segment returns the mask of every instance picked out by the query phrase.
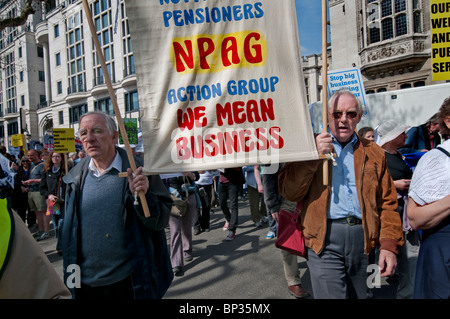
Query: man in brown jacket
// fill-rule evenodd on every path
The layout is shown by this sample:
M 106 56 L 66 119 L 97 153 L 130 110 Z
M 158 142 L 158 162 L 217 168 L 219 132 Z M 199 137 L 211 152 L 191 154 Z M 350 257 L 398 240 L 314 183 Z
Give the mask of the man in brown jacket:
M 362 116 L 362 108 L 353 94 L 348 91 L 337 91 L 329 102 L 329 132 L 323 132 L 315 138 L 318 154 L 336 153 L 336 165 L 328 164 L 329 180 L 328 186 L 323 183 L 323 160 L 287 163 L 279 175 L 279 187 L 281 195 L 292 202 L 304 201 L 301 217 L 306 244 L 308 248 L 308 264 L 315 298 L 366 298 L 368 286 L 369 255 L 379 243 L 380 249 L 378 258 L 379 273 L 382 277 L 393 275 L 396 267 L 398 247 L 403 244 L 401 221 L 397 211 L 397 193 L 387 167 L 384 151 L 377 145 L 363 138 L 359 138 L 354 131 Z

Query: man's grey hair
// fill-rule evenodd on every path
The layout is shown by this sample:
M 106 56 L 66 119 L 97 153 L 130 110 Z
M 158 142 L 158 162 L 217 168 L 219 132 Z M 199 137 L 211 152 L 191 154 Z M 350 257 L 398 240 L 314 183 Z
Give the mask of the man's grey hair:
M 350 91 L 347 89 L 340 89 L 336 91 L 333 94 L 330 98 L 328 104 L 328 109 L 329 111 L 332 107 L 336 98 L 342 95 L 350 95 L 354 97 L 357 102 L 358 110 L 359 114 L 363 112 L 363 107 L 360 100 Z
M 97 115 L 102 116 L 105 120 L 106 126 L 112 136 L 114 133 L 114 132 L 118 131 L 117 125 L 114 118 L 110 116 L 110 115 L 100 111 L 90 111 L 90 112 L 83 114 L 80 118 L 79 123 L 81 123 L 82 119 L 87 116 L 90 115 Z

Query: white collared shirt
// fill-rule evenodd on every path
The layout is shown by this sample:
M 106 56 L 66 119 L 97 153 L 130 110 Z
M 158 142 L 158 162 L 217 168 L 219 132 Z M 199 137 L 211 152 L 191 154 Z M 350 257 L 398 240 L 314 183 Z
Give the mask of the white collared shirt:
M 120 156 L 116 150 L 116 154 L 114 159 L 110 166 L 101 173 L 99 171 L 95 165 L 94 164 L 93 159 L 90 160 L 89 167 L 89 172 L 95 176 L 95 177 L 99 177 L 104 174 L 105 174 L 114 168 L 118 170 L 118 172 L 121 172 L 122 170 L 122 160 Z

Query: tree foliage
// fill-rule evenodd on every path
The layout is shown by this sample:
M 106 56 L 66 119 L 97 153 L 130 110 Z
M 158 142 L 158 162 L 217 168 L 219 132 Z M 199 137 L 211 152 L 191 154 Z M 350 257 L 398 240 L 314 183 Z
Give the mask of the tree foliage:
M 42 3 L 46 5 L 49 5 L 54 1 L 50 0 L 26 0 L 25 5 L 20 11 L 18 16 L 12 17 L 8 17 L 0 18 L 0 31 L 8 27 L 17 27 L 22 25 L 26 23 L 28 16 L 35 13 L 37 8 L 41 6 Z M 2 2 L 8 2 L 7 0 Z

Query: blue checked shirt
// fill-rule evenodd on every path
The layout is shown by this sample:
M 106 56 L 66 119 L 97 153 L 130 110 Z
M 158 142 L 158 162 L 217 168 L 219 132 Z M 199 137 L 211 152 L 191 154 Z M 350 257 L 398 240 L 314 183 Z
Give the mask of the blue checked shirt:
M 330 205 L 327 216 L 330 219 L 338 219 L 352 216 L 357 218 L 362 219 L 361 210 L 358 198 L 355 180 L 355 172 L 354 163 L 353 148 L 358 139 L 355 133 L 354 133 L 350 142 L 343 147 L 341 145 L 332 134 L 334 150 L 336 157 L 337 166 L 332 166 L 332 185 Z

